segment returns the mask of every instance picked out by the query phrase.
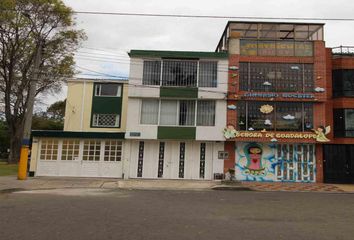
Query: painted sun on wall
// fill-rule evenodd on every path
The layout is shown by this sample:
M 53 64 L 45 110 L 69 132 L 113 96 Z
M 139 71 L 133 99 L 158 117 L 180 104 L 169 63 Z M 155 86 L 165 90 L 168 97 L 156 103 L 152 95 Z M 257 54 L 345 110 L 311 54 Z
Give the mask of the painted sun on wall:
M 284 144 L 262 143 L 236 143 L 236 156 L 235 171 L 237 180 L 248 181 L 278 181 L 301 182 L 314 182 L 315 180 L 316 167 L 315 154 L 315 149 L 314 145 L 308 144 Z

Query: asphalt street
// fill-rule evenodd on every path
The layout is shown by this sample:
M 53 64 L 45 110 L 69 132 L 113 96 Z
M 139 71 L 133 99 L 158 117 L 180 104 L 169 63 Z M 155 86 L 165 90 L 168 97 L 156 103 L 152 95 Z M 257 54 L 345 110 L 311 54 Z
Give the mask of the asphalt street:
M 170 239 L 266 239 L 308 239 L 315 240 L 354 239 L 354 194 L 297 193 L 271 192 L 227 191 L 154 191 L 86 189 L 66 189 L 62 190 L 46 190 L 17 193 L 0 193 L 0 240 L 17 239 L 35 240 L 71 239 L 75 240 L 86 239 L 126 239 L 143 240 Z

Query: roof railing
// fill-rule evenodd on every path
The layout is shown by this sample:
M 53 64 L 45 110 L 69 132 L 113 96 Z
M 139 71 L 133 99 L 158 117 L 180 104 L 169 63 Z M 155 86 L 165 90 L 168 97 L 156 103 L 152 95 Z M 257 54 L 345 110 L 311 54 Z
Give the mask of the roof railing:
M 338 46 L 340 47 L 336 47 L 332 48 L 332 51 L 333 55 L 347 55 L 354 56 L 354 46 Z

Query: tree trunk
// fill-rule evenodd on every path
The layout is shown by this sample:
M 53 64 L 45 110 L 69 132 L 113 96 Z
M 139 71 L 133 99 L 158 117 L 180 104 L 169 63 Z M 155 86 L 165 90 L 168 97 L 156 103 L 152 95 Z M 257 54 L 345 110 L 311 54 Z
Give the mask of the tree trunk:
M 14 131 L 13 128 L 9 128 L 13 130 L 10 131 L 10 150 L 8 158 L 8 163 L 10 163 L 15 164 L 19 162 L 20 156 L 21 143 L 22 141 L 23 127 L 19 126 L 18 127 L 17 129 L 16 126 Z

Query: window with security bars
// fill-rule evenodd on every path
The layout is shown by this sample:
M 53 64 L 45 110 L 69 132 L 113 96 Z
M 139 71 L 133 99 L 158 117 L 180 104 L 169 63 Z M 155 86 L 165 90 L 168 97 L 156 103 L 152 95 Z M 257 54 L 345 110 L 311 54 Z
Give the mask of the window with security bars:
M 193 100 L 183 100 L 179 101 L 179 125 L 182 126 L 194 126 L 195 124 L 195 101 Z
M 145 60 L 143 64 L 143 85 L 160 85 L 161 67 L 161 61 L 149 61 Z
M 100 155 L 101 145 L 101 141 L 97 140 L 85 140 L 83 146 L 83 155 L 82 159 L 85 161 L 100 161 Z
M 197 61 L 177 61 L 170 60 L 166 61 L 163 61 L 162 84 L 164 86 L 196 86 L 197 80 Z
M 95 114 L 94 113 L 93 118 L 92 126 L 97 127 L 119 127 L 119 117 L 121 117 L 117 114 Z
M 57 160 L 58 154 L 58 148 L 59 144 L 58 140 L 52 139 L 44 139 L 42 140 L 41 141 L 40 160 Z
M 61 156 L 61 160 L 74 160 L 78 159 L 79 156 L 80 142 L 79 140 L 63 140 L 62 147 Z
M 200 126 L 215 126 L 215 101 L 209 100 L 202 100 L 197 102 L 197 125 Z
M 247 63 L 243 62 L 240 63 L 239 72 L 240 90 L 245 91 L 274 92 L 314 92 L 314 73 L 313 64 L 282 63 Z
M 199 87 L 217 87 L 217 62 L 215 61 L 200 61 L 199 64 Z
M 143 77 L 142 81 L 143 85 L 151 85 L 174 86 L 201 87 L 217 87 L 217 75 L 218 61 L 209 61 L 187 60 L 174 60 L 144 60 L 143 67 Z
M 104 161 L 121 161 L 122 151 L 122 143 L 121 141 L 111 140 L 106 140 L 105 142 Z

